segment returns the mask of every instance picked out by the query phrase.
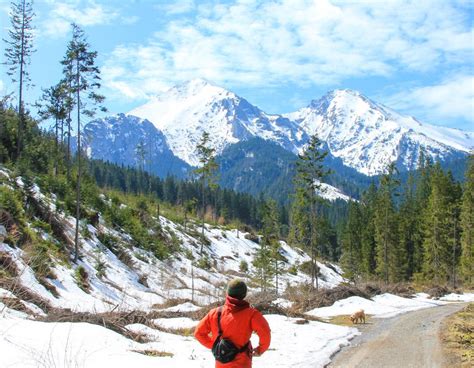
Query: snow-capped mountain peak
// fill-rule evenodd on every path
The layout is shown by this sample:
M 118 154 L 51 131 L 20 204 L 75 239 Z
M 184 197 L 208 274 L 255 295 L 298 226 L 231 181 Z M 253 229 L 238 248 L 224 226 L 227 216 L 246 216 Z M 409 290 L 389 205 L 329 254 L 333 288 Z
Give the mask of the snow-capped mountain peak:
M 306 107 L 294 113 L 285 115 L 290 119 L 294 120 L 310 135 L 317 134 L 319 138 L 327 142 L 328 148 L 334 156 L 341 158 L 346 165 L 356 168 L 360 172 L 369 175 L 383 173 L 389 163 L 395 161 L 400 165 L 408 169 L 414 169 L 417 163 L 419 154 L 422 149 L 434 159 L 444 159 L 458 155 L 459 151 L 468 152 L 474 146 L 474 133 L 420 123 L 415 118 L 402 115 L 386 107 L 371 100 L 357 91 L 344 89 L 331 91 L 318 100 L 314 100 Z
M 289 120 L 278 115 L 268 115 L 236 94 L 202 79 L 195 79 L 172 88 L 166 92 L 153 98 L 147 103 L 133 110 L 129 113 L 149 120 L 166 135 L 169 145 L 175 155 L 192 165 L 198 165 L 198 159 L 195 154 L 196 147 L 204 131 L 208 132 L 211 138 L 211 143 L 217 154 L 221 153 L 226 146 L 255 136 L 275 141 L 288 150 L 296 152 L 305 138 L 305 133 L 294 123 Z
M 212 146 L 218 156 L 229 146 L 255 137 L 274 142 L 292 153 L 299 153 L 308 141 L 308 136 L 317 134 L 333 156 L 341 160 L 342 164 L 367 175 L 376 175 L 384 172 L 390 163 L 395 161 L 401 170 L 415 169 L 422 151 L 434 160 L 445 161 L 455 160 L 463 157 L 474 148 L 474 133 L 423 123 L 410 116 L 403 115 L 365 96 L 357 91 L 348 89 L 332 90 L 321 98 L 313 100 L 308 106 L 290 114 L 280 115 L 266 113 L 236 94 L 203 79 L 194 79 L 171 88 L 128 113 L 150 122 L 164 136 L 172 154 L 192 166 L 200 165 L 195 150 L 204 132 L 209 133 Z

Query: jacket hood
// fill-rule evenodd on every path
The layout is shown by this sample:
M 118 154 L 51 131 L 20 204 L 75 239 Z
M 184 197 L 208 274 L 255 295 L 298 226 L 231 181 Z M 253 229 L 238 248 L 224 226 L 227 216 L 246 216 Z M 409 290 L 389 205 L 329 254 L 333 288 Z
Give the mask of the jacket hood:
M 226 298 L 225 302 L 225 306 L 233 313 L 233 312 L 237 312 L 244 309 L 249 308 L 250 305 L 247 301 L 238 299 L 227 295 Z

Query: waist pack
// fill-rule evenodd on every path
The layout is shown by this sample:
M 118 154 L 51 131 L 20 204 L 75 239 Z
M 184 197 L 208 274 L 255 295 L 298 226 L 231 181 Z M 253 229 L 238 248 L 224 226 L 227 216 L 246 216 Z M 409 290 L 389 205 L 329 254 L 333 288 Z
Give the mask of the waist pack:
M 218 316 L 217 320 L 218 324 L 218 335 L 214 343 L 212 348 L 212 352 L 216 360 L 222 363 L 226 363 L 230 362 L 235 359 L 236 355 L 247 350 L 248 348 L 249 342 L 239 349 L 235 345 L 231 340 L 222 337 L 222 331 L 220 322 L 222 311 L 222 307 L 219 307 L 218 312 Z

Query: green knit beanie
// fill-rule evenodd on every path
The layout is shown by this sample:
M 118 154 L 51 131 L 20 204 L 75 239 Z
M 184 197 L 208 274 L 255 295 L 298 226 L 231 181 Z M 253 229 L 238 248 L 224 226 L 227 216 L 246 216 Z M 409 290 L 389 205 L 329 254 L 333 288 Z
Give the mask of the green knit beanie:
M 244 281 L 243 281 L 239 279 L 234 279 L 229 282 L 227 289 L 227 294 L 230 296 L 241 300 L 245 298 L 247 293 L 247 287 Z

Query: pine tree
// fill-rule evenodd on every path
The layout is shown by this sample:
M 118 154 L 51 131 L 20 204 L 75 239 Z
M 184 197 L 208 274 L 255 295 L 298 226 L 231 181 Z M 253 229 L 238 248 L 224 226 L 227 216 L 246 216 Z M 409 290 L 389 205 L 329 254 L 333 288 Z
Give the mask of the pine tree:
M 452 213 L 453 187 L 452 179 L 443 172 L 438 162 L 432 170 L 431 179 L 431 192 L 429 197 L 427 206 L 424 212 L 423 226 L 424 230 L 424 238 L 423 245 L 424 249 L 423 272 L 426 279 L 431 280 L 438 284 L 447 281 L 451 272 L 452 263 L 453 231 L 453 217 Z
M 376 260 L 377 264 L 376 269 L 377 274 L 383 277 L 385 283 L 400 281 L 403 270 L 402 268 L 403 264 L 401 252 L 399 248 L 398 235 L 398 227 L 397 216 L 393 198 L 396 194 L 396 190 L 399 183 L 394 177 L 397 169 L 393 163 L 388 168 L 387 173 L 382 176 L 380 188 L 378 193 L 375 211 L 375 229 L 376 251 Z
M 74 261 L 77 262 L 78 256 L 79 231 L 81 192 L 81 176 L 82 172 L 81 159 L 81 114 L 92 118 L 96 112 L 96 106 L 104 101 L 104 97 L 95 92 L 100 86 L 100 70 L 95 64 L 95 60 L 97 56 L 97 52 L 89 50 L 90 46 L 87 42 L 83 30 L 78 26 L 72 23 L 72 39 L 68 44 L 66 56 L 62 63 L 65 67 L 66 81 L 71 88 L 71 92 L 74 97 L 77 114 L 77 176 L 76 199 L 76 218 L 75 241 L 75 256 Z M 101 111 L 106 111 L 102 107 Z
M 317 204 L 319 200 L 316 192 L 321 189 L 321 180 L 330 172 L 324 169 L 323 162 L 328 152 L 320 151 L 321 142 L 316 135 L 311 137 L 308 145 L 302 154 L 298 155 L 298 159 L 296 163 L 296 174 L 294 179 L 295 191 L 295 198 L 292 207 L 290 237 L 298 244 L 310 251 L 311 257 L 311 284 L 313 288 L 316 280 L 316 289 L 318 289 L 318 277 L 319 271 L 317 264 L 319 234 L 317 225 L 318 221 Z
M 399 229 L 398 229 L 400 245 L 400 250 L 405 253 L 407 262 L 405 266 L 405 274 L 403 275 L 403 279 L 407 280 L 411 278 L 418 269 L 415 260 L 420 257 L 418 253 L 421 246 L 418 241 L 421 238 L 418 236 L 419 224 L 419 214 L 417 211 L 414 190 L 414 178 L 410 173 L 407 183 L 406 183 L 399 212 Z
M 55 141 L 56 152 L 55 167 L 55 176 L 57 173 L 57 167 L 59 159 L 59 146 L 63 139 L 64 133 L 64 123 L 68 113 L 72 108 L 73 103 L 69 96 L 67 85 L 63 80 L 56 85 L 49 88 L 50 89 L 43 90 L 43 94 L 41 99 L 37 104 L 39 114 L 42 120 L 54 119 Z
M 466 284 L 472 286 L 474 282 L 474 156 L 471 154 L 465 176 L 465 184 L 463 190 L 462 202 L 460 218 L 462 231 L 461 240 L 461 246 L 462 250 L 460 262 L 461 266 L 461 274 L 462 278 Z
M 448 193 L 448 210 L 450 233 L 449 245 L 451 250 L 451 257 L 449 258 L 450 270 L 451 268 L 450 277 L 453 288 L 457 288 L 458 271 L 461 251 L 460 240 L 461 227 L 460 224 L 460 217 L 462 194 L 462 189 L 459 183 L 455 183 L 451 172 L 448 172 L 448 186 L 449 184 Z
M 281 251 L 280 238 L 280 230 L 279 215 L 277 205 L 274 200 L 268 200 L 264 205 L 262 217 L 263 219 L 261 244 L 268 248 L 270 265 L 270 269 L 264 269 L 268 276 L 273 275 L 275 278 L 275 287 L 276 293 L 278 296 L 279 284 L 278 276 L 282 274 L 281 266 L 283 259 L 280 252 Z
M 433 164 L 422 148 L 419 158 L 417 174 L 414 179 L 416 188 L 414 194 L 414 212 L 417 214 L 415 218 L 416 225 L 414 230 L 413 239 L 413 275 L 416 277 L 422 275 L 422 271 L 424 260 L 424 249 L 423 245 L 424 239 L 424 234 L 423 215 L 425 212 L 428 205 L 429 197 L 431 193 L 431 177 L 433 170 Z
M 27 67 L 30 65 L 30 58 L 34 51 L 33 45 L 34 31 L 32 22 L 35 15 L 31 1 L 20 0 L 15 3 L 11 3 L 11 10 L 10 14 L 11 28 L 9 31 L 9 40 L 4 40 L 8 45 L 5 50 L 6 64 L 9 67 L 7 73 L 11 77 L 13 82 L 19 84 L 18 97 L 18 109 L 19 119 L 17 149 L 17 157 L 19 157 L 22 149 L 25 124 L 24 97 L 23 98 L 24 87 L 27 87 L 31 81 Z
M 210 142 L 209 133 L 203 132 L 201 139 L 196 148 L 196 153 L 199 159 L 200 167 L 193 171 L 198 175 L 201 185 L 201 200 L 202 210 L 201 214 L 202 226 L 202 236 L 204 239 L 204 226 L 206 207 L 206 199 L 205 195 L 206 191 L 206 187 L 215 188 L 216 174 L 218 169 L 218 165 L 215 159 L 215 149 L 210 146 Z M 200 255 L 203 251 L 203 243 L 201 242 Z
M 360 208 L 357 202 L 350 201 L 349 206 L 349 213 L 346 225 L 343 233 L 342 242 L 342 251 L 341 264 L 345 272 L 345 276 L 352 281 L 355 282 L 361 271 L 362 255 L 362 251 L 361 230 L 363 227 Z
M 362 274 L 364 274 L 367 279 L 374 275 L 376 266 L 376 252 L 375 229 L 375 212 L 377 197 L 377 189 L 373 181 L 362 197 L 361 202 L 361 214 L 362 222 L 364 225 L 361 229 L 361 265 L 360 265 Z

